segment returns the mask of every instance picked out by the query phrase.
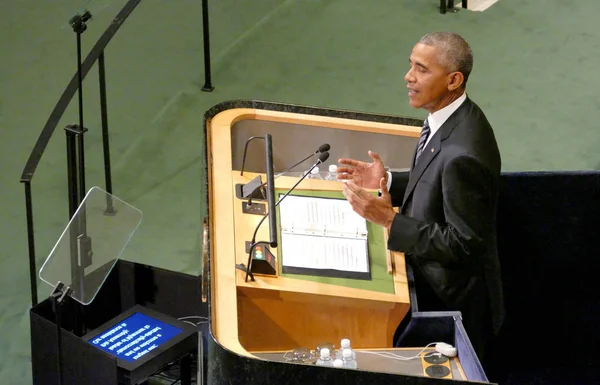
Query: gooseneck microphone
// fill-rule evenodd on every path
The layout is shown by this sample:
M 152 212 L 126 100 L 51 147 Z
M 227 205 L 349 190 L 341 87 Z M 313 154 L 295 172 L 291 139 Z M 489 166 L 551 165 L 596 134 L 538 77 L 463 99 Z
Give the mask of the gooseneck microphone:
M 316 154 L 328 152 L 330 148 L 330 144 L 325 143 L 320 145 L 317 150 L 284 171 L 274 176 L 275 179 L 283 175 L 310 158 L 316 155 Z M 248 195 L 248 200 L 247 205 L 250 206 L 252 205 L 252 196 L 254 193 L 256 191 L 267 185 L 267 181 L 259 185 L 252 190 Z
M 270 217 L 271 211 L 275 209 L 283 199 L 289 195 L 310 173 L 314 168 L 323 163 L 328 159 L 329 153 L 326 151 L 320 154 L 317 162 L 312 165 L 299 179 L 273 206 L 269 205 L 269 212 L 262 217 L 260 221 L 256 227 L 252 237 L 251 244 L 248 255 L 248 264 L 247 262 L 245 281 L 247 282 L 249 275 L 254 282 L 254 278 L 251 272 L 252 255 L 255 248 L 260 244 L 270 243 L 266 241 L 256 241 L 256 237 L 259 229 L 261 225 L 267 217 Z M 272 228 L 270 229 L 271 235 L 277 233 L 275 228 L 276 224 L 271 223 Z
M 276 178 L 288 172 L 297 166 L 315 155 L 319 153 L 324 153 L 329 151 L 330 147 L 330 145 L 326 143 L 324 143 L 313 153 L 312 153 L 300 161 L 295 164 L 284 171 L 280 173 L 275 176 Z
M 248 139 L 247 140 L 245 144 L 243 156 L 241 171 L 240 175 L 243 175 L 244 168 L 246 159 L 247 149 L 250 142 L 255 139 L 263 139 L 266 137 L 262 136 L 253 136 Z
M 330 145 L 326 143 L 320 146 L 315 153 L 319 152 L 320 153 L 328 152 L 330 149 Z
M 275 177 L 278 177 L 288 172 L 300 164 L 317 154 L 320 153 L 328 152 L 330 149 L 330 145 L 326 143 L 324 143 L 313 153 L 312 153 L 300 161 L 295 164 L 284 171 L 276 175 Z
M 306 178 L 314 168 L 323 163 L 327 160 L 329 156 L 329 152 L 323 152 L 319 157 L 318 161 L 313 165 L 310 168 L 283 196 L 279 199 L 275 205 L 276 206 L 278 206 L 280 202 L 292 192 L 302 180 Z
M 300 164 L 317 154 L 327 152 L 330 148 L 330 144 L 325 143 L 320 145 L 317 150 L 304 158 L 295 164 L 284 171 L 276 175 L 275 178 L 276 178 L 291 170 Z M 264 139 L 264 136 L 253 136 L 246 140 L 244 150 L 242 164 L 241 171 L 240 175 L 243 175 L 245 165 L 247 150 L 249 144 L 252 140 L 257 139 Z M 265 182 L 261 187 L 265 184 Z

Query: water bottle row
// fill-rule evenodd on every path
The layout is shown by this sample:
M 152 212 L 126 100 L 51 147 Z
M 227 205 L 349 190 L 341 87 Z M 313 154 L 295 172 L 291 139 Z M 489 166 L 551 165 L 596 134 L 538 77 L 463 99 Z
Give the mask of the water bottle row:
M 342 339 L 341 341 L 340 348 L 334 353 L 329 347 L 322 347 L 319 351 L 319 357 L 317 360 L 316 365 L 342 368 L 357 369 L 358 365 L 357 366 L 356 354 L 350 345 L 350 339 Z
M 324 173 L 320 172 L 320 171 L 318 166 L 312 169 L 310 173 L 307 177 L 309 179 L 313 179 L 330 180 L 337 181 L 337 165 L 331 164 L 333 165 L 329 165 L 328 172 Z

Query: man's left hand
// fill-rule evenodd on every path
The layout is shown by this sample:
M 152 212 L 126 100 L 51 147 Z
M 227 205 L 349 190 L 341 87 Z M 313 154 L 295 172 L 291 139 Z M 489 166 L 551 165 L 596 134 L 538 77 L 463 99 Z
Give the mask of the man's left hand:
M 391 201 L 391 197 L 387 188 L 387 181 L 385 177 L 380 180 L 380 187 L 381 195 L 377 198 L 362 188 L 352 181 L 345 182 L 343 188 L 343 193 L 355 212 L 370 222 L 377 224 L 389 229 L 391 226 L 396 213 L 393 208 Z

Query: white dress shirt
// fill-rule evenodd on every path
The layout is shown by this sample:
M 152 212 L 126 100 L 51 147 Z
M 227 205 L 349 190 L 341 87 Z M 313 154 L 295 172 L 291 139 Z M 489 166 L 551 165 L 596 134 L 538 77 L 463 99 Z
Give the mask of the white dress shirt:
M 430 128 L 430 132 L 426 142 L 424 148 L 427 146 L 431 139 L 437 132 L 439 129 L 446 121 L 462 104 L 466 99 L 466 93 L 463 93 L 460 97 L 451 103 L 447 106 L 435 112 L 428 115 L 427 119 Z M 388 171 L 388 177 L 387 184 L 388 192 L 391 187 L 391 172 Z

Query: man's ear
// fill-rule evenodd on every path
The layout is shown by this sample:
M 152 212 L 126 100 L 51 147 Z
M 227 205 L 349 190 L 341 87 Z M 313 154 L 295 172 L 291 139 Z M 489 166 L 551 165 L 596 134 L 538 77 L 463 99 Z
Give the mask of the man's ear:
M 448 89 L 449 91 L 453 91 L 459 88 L 463 85 L 464 81 L 464 77 L 462 73 L 457 71 L 458 72 L 453 72 L 448 75 L 449 77 Z

